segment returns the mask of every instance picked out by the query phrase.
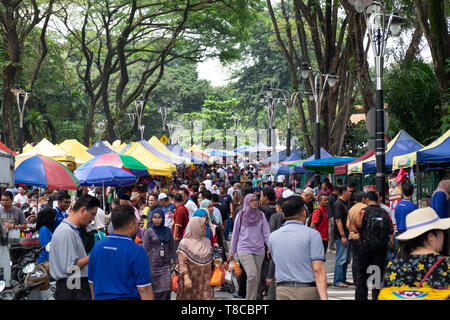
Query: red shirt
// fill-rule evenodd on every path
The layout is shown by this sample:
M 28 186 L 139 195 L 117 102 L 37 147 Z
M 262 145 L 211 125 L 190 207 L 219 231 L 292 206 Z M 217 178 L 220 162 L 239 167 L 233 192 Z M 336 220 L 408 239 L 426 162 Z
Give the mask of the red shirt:
M 181 240 L 181 239 L 183 235 L 189 219 L 189 213 L 185 206 L 183 204 L 177 205 L 173 215 L 172 232 L 173 234 L 175 230 L 175 225 L 179 225 L 181 227 L 178 229 L 178 233 L 174 236 L 176 240 Z
M 317 231 L 320 233 L 323 241 L 328 241 L 329 239 L 328 230 L 329 220 L 327 214 L 327 208 L 325 208 L 319 205 L 317 209 L 313 211 L 311 223 L 315 223 Z M 320 224 L 318 224 L 319 222 L 320 220 Z

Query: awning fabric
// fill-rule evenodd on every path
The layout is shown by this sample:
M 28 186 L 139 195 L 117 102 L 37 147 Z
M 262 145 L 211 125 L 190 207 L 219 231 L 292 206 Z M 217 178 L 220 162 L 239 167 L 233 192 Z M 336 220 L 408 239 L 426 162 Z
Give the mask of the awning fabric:
M 393 159 L 392 169 L 395 170 L 399 169 L 402 167 L 410 167 L 418 163 L 450 163 L 450 129 L 447 132 L 437 139 L 430 144 L 421 149 L 404 155 L 398 156 L 394 156 Z

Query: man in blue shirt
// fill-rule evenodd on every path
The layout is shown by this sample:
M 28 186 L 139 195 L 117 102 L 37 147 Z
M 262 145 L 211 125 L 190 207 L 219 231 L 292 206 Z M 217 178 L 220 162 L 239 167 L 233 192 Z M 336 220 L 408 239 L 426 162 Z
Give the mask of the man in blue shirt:
M 303 198 L 295 195 L 287 198 L 283 201 L 282 207 L 286 222 L 282 227 L 270 234 L 269 239 L 269 250 L 275 265 L 276 295 L 277 300 L 327 300 L 327 282 L 325 266 L 324 248 L 321 236 L 319 232 L 305 225 L 306 217 Z M 268 284 L 270 285 L 274 275 L 268 275 Z
M 165 220 L 165 226 L 171 228 L 172 226 L 173 218 L 173 214 L 175 210 L 175 206 L 172 202 L 171 204 L 169 197 L 164 193 L 160 193 L 158 197 L 159 203 L 160 206 L 164 213 L 165 217 L 164 222 Z
M 419 208 L 418 206 L 411 201 L 414 190 L 414 186 L 410 183 L 406 183 L 402 185 L 402 194 L 403 198 L 395 207 L 395 215 L 396 223 L 398 234 L 400 234 L 406 231 L 406 216 L 411 212 Z
M 54 229 L 55 231 L 58 226 L 64 219 L 68 217 L 68 215 L 66 211 L 69 209 L 71 202 L 71 196 L 65 191 L 61 191 L 57 196 L 56 201 L 57 199 L 57 207 L 55 208 L 56 212 L 56 217 L 53 226 L 53 231 Z M 50 207 L 53 205 L 49 203 Z
M 148 261 L 148 257 L 144 249 L 132 240 L 137 233 L 138 225 L 133 208 L 128 205 L 121 205 L 114 209 L 112 216 L 112 222 L 114 226 L 114 232 L 106 238 L 96 243 L 89 258 L 88 275 L 88 279 L 91 290 L 93 300 L 131 299 L 154 300 L 154 295 L 151 284 L 150 267 Z

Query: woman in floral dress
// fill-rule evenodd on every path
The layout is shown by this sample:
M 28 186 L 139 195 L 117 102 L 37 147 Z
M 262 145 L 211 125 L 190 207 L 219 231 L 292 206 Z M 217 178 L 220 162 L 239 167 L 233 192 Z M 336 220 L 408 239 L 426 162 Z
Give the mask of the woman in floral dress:
M 412 212 L 406 217 L 407 231 L 396 238 L 400 241 L 404 241 L 405 245 L 401 251 L 399 256 L 396 260 L 389 262 L 383 278 L 382 288 L 391 287 L 417 288 L 429 270 L 436 264 L 436 266 L 423 283 L 422 288 L 445 289 L 449 289 L 450 281 L 450 258 L 443 256 L 439 253 L 442 249 L 444 238 L 444 230 L 450 229 L 450 218 L 445 219 L 441 219 L 432 208 L 421 208 Z

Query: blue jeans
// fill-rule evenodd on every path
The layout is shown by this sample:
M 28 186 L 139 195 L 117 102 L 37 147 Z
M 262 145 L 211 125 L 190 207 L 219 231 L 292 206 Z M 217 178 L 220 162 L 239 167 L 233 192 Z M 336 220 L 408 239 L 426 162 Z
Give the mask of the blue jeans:
M 224 233 L 224 236 L 225 240 L 228 240 L 228 237 L 231 230 L 233 223 L 233 219 L 232 221 L 231 217 L 228 217 L 227 220 L 226 229 Z
M 348 265 L 351 260 L 351 246 L 349 241 L 347 242 L 347 246 L 343 246 L 343 245 L 340 239 L 335 241 L 336 247 L 336 256 L 334 272 L 334 281 L 333 285 L 335 286 L 346 282 L 347 270 Z

